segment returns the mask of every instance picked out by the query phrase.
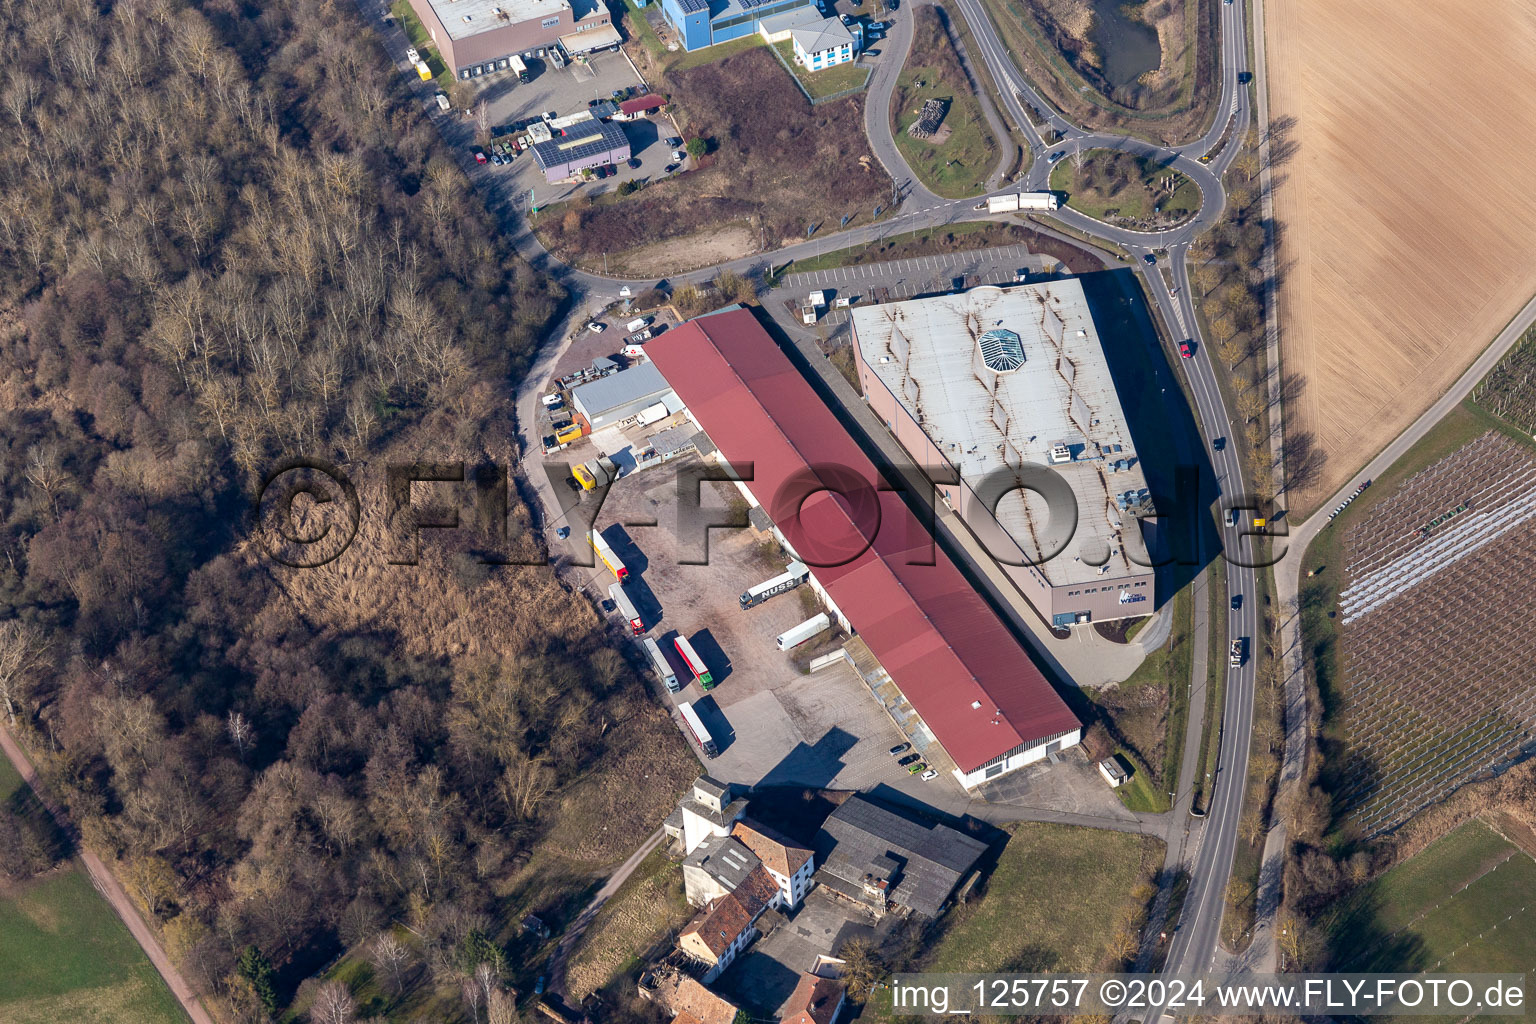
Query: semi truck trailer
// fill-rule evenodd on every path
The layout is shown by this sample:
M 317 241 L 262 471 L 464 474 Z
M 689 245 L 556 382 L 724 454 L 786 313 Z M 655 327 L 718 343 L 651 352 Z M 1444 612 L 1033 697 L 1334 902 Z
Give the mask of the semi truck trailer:
M 799 561 L 793 561 L 787 565 L 784 573 L 751 588 L 739 597 L 740 607 L 745 610 L 762 603 L 777 595 L 794 589 L 808 580 L 809 575 L 807 567 Z
M 830 624 L 829 616 L 823 612 L 797 625 L 776 638 L 776 645 L 780 651 L 788 651 L 804 643 L 827 629 Z

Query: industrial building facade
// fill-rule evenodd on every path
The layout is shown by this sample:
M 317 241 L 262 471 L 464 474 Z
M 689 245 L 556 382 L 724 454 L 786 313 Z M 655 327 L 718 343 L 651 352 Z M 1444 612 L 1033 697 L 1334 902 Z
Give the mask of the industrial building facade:
M 648 354 L 715 448 L 712 458 L 731 467 L 749 504 L 762 508 L 785 547 L 812 569 L 809 582 L 844 628 L 856 634 L 917 716 L 920 725 L 957 764 L 957 778 L 967 789 L 1079 742 L 1080 724 L 990 606 L 982 599 L 750 313 L 737 307 L 702 317 L 670 330 L 647 346 Z
M 662 0 L 662 9 L 666 18 L 676 30 L 686 49 L 691 51 L 756 33 L 762 21 L 773 16 L 812 6 L 811 0 Z
M 1012 581 L 1048 623 L 1059 626 L 1148 615 L 1155 607 L 1155 580 L 1142 523 L 1156 512 L 1080 281 L 1067 279 L 1005 288 L 987 286 L 960 293 L 854 309 L 852 319 L 856 368 L 866 401 L 932 481 L 947 504 L 1000 562 Z M 1075 521 L 1062 513 L 1075 501 Z
M 606 26 L 612 33 L 611 17 L 605 5 L 595 0 L 410 0 L 411 6 L 453 74 L 462 80 L 507 69 L 511 56 L 532 56 L 538 51 L 553 45 L 564 35 L 600 30 Z
M 622 426 L 629 420 L 655 422 L 681 410 L 683 404 L 653 363 L 646 362 L 574 388 L 571 393 L 573 409 L 578 420 L 588 433 L 612 426 Z

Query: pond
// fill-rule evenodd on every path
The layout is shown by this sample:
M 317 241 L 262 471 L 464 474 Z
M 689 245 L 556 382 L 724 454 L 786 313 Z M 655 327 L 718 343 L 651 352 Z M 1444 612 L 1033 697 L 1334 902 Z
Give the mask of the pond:
M 1161 61 L 1161 51 L 1157 31 L 1141 20 L 1128 16 L 1123 9 L 1123 0 L 1091 0 L 1095 18 L 1092 40 L 1100 54 L 1103 74 L 1112 89 L 1118 90 L 1134 85 L 1141 75 L 1158 67 Z

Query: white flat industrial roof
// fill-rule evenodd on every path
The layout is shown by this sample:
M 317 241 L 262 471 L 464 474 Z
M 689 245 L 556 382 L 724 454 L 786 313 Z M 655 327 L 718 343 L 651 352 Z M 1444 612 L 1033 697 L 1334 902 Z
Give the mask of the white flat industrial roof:
M 1091 583 L 1100 578 L 1151 572 L 1127 556 L 1127 547 L 1144 562 L 1148 559 L 1135 511 L 1150 512 L 1147 486 L 1080 282 L 1066 279 L 1004 288 L 988 286 L 957 294 L 854 308 L 852 325 L 863 360 L 911 415 L 968 485 L 1025 463 L 1047 464 L 1069 483 L 1078 503 L 1078 525 L 1063 553 L 1036 567 L 1053 586 Z M 1046 525 L 1049 509 L 1042 495 L 1028 490 L 1008 493 L 997 507 L 997 520 L 1031 560 L 1038 560 L 1042 544 L 1059 535 L 1059 524 Z M 1069 447 L 1070 461 L 1053 463 L 1051 451 L 1058 443 Z M 1107 573 L 1092 564 L 1107 555 Z
M 428 0 L 431 6 L 451 38 L 456 41 L 503 26 L 556 16 L 561 11 L 573 8 L 570 0 Z

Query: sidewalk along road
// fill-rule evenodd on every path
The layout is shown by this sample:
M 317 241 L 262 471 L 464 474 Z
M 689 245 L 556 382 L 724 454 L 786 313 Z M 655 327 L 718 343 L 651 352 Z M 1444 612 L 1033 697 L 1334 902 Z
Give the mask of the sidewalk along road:
M 119 916 L 193 1024 L 214 1024 L 213 1019 L 204 1008 L 191 986 L 172 963 L 156 937 L 140 916 L 117 879 L 96 855 L 80 846 L 79 857 L 94 885 Z M 78 846 L 78 835 L 64 810 L 52 801 L 43 788 L 33 765 L 6 728 L 0 725 L 0 748 L 52 817 L 59 828 Z

